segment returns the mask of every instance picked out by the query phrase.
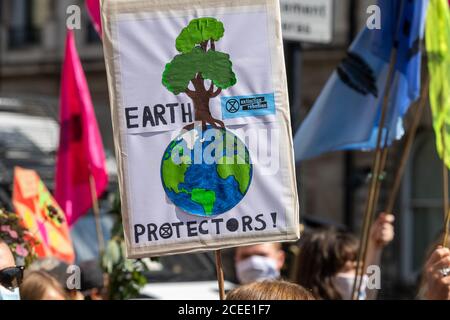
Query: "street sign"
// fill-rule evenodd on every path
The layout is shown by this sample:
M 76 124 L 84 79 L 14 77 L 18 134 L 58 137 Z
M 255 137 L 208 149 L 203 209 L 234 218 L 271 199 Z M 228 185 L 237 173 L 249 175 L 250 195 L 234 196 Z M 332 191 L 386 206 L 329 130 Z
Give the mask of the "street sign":
M 321 43 L 328 43 L 332 41 L 333 31 L 333 0 L 280 0 L 283 34 L 283 38 L 287 40 Z

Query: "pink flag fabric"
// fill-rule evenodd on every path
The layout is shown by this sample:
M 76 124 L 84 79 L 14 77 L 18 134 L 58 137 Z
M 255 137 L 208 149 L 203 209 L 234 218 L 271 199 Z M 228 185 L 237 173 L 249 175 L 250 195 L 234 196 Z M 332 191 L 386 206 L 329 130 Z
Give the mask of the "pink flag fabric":
M 104 150 L 95 115 L 87 83 L 77 51 L 73 31 L 67 30 L 65 56 L 62 73 L 60 99 L 60 136 L 59 149 L 57 155 L 57 162 L 55 184 L 55 197 L 65 213 L 69 226 L 73 225 L 76 221 L 92 207 L 92 198 L 90 186 L 90 175 L 95 181 L 97 195 L 99 196 L 107 189 L 108 179 Z
M 93 23 L 94 27 L 101 38 L 102 34 L 101 18 L 100 9 L 100 0 L 86 0 L 85 3 L 90 16 Z

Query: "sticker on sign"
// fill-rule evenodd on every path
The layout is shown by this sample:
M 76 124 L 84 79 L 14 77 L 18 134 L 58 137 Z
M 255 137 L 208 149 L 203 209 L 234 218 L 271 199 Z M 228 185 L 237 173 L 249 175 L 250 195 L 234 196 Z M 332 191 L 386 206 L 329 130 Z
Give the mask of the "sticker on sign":
M 328 43 L 332 41 L 333 31 L 333 0 L 280 0 L 283 34 L 283 38 L 286 40 L 300 41 L 322 43 Z

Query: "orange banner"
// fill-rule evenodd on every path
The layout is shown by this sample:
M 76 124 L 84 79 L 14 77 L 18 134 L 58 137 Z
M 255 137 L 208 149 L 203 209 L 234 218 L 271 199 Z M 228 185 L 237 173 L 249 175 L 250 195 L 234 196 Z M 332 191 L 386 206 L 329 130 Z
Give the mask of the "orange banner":
M 54 257 L 71 264 L 75 259 L 75 255 L 68 227 L 64 213 L 52 196 L 38 175 L 35 171 L 16 167 L 14 173 L 13 203 L 17 214 L 22 217 L 25 226 L 36 238 L 41 243 L 35 248 L 36 252 L 39 257 Z

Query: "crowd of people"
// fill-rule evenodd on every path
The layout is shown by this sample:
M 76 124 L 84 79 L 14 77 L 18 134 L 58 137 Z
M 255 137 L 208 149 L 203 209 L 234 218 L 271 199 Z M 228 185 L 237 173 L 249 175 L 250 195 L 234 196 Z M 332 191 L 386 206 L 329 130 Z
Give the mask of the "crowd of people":
M 83 262 L 78 266 L 80 278 L 72 281 L 69 279 L 71 274 L 67 272 L 69 265 L 54 258 L 48 258 L 37 260 L 25 270 L 22 266 L 17 266 L 13 255 L 7 243 L 0 239 L 0 300 L 101 300 L 106 297 L 105 290 L 105 278 L 103 273 L 98 264 L 95 260 Z
M 287 282 L 280 279 L 281 271 L 285 261 L 285 254 L 279 243 L 262 244 L 237 248 L 235 258 L 236 273 L 241 285 L 227 294 L 227 298 L 232 300 L 247 299 L 262 299 L 275 300 L 279 299 L 308 300 L 314 299 L 335 300 L 351 300 L 358 262 L 359 241 L 350 233 L 328 228 L 306 233 L 300 241 L 300 248 L 295 265 L 297 269 L 294 282 Z M 435 244 L 430 250 L 427 260 L 424 265 L 418 292 L 414 293 L 418 299 L 441 300 L 450 300 L 450 249 Z M 369 267 L 380 266 L 383 249 L 394 239 L 394 216 L 381 213 L 371 228 L 365 265 Z M 376 299 L 380 288 L 372 288 L 368 286 L 369 276 L 364 274 L 361 282 L 359 300 Z
M 328 228 L 306 233 L 299 243 L 299 253 L 295 260 L 296 272 L 293 280 L 287 281 L 281 278 L 281 271 L 285 263 L 285 254 L 280 243 L 268 243 L 235 248 L 235 269 L 240 285 L 226 294 L 227 300 L 348 300 L 352 298 L 355 275 L 357 270 L 359 245 L 358 240 L 350 233 Z M 80 264 L 81 276 L 79 286 L 69 287 L 66 270 L 68 266 L 53 258 L 38 260 L 25 270 L 22 266 L 18 267 L 7 243 L 0 240 L 0 300 L 97 300 L 105 298 L 105 278 L 96 261 L 88 261 Z M 441 300 L 450 300 L 450 249 L 436 244 L 431 248 L 424 266 L 417 297 L 418 299 Z M 381 214 L 372 226 L 368 246 L 366 266 L 379 266 L 383 249 L 394 239 L 393 215 Z M 368 283 L 369 275 L 363 274 L 361 282 L 361 288 L 358 299 L 377 299 L 378 288 L 369 288 Z

